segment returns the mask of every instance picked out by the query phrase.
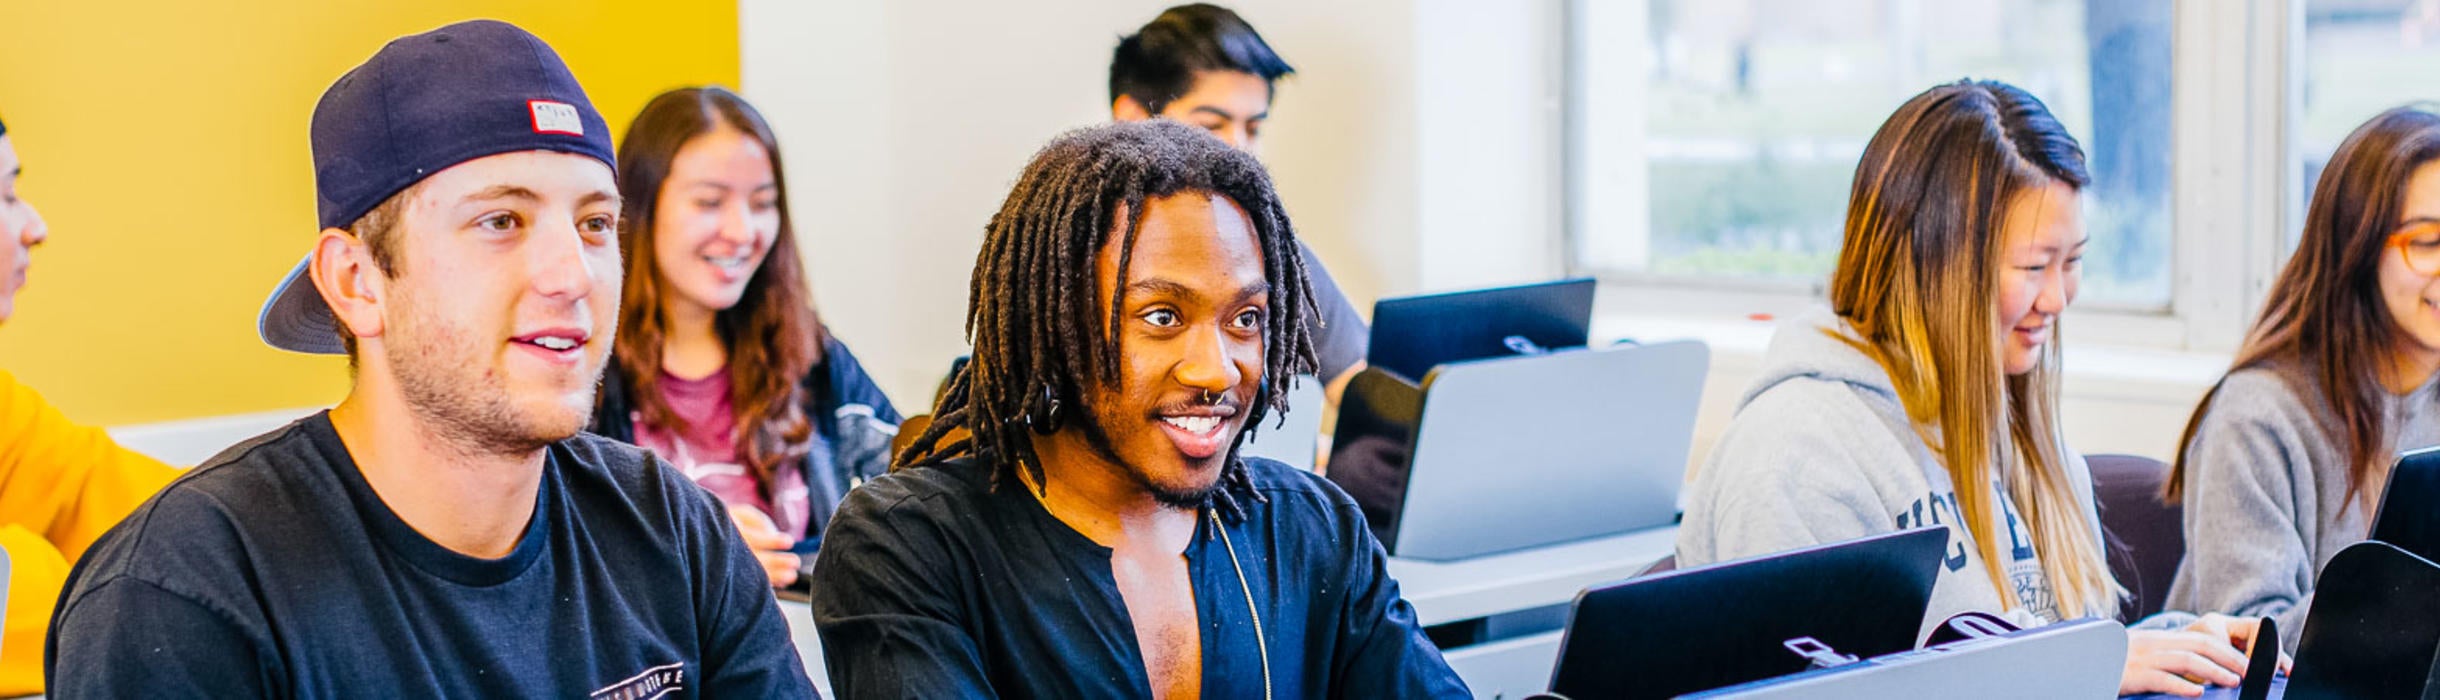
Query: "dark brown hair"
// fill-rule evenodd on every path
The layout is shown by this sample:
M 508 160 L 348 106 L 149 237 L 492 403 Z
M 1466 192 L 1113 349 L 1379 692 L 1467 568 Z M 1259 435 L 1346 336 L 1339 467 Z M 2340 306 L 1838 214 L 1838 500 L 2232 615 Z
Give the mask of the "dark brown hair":
M 738 304 L 715 314 L 715 328 L 728 350 L 727 372 L 741 458 L 765 498 L 769 498 L 776 468 L 809 452 L 813 426 L 803 407 L 808 397 L 802 380 L 819 361 L 824 332 L 811 300 L 789 213 L 782 159 L 775 136 L 759 113 L 734 92 L 715 86 L 668 91 L 650 101 L 633 121 L 619 146 L 619 189 L 625 194 L 619 243 L 626 256 L 624 293 L 615 347 L 616 367 L 633 390 L 628 393 L 645 423 L 673 430 L 684 425 L 658 391 L 666 330 L 654 232 L 658 201 L 675 158 L 686 142 L 725 127 L 754 138 L 768 154 L 777 191 L 778 230 L 761 265 L 753 273 Z
M 2259 317 L 2235 357 L 2231 371 L 2263 367 L 2277 372 L 2291 389 L 2303 395 L 2320 397 L 2328 410 L 2316 413 L 2327 438 L 2347 457 L 2347 493 L 2341 511 L 2373 496 L 2388 460 L 2380 378 L 2400 334 L 2380 292 L 2378 272 L 2390 232 L 2401 222 L 2408 179 L 2416 167 L 2440 158 L 2440 116 L 2428 105 L 2412 105 L 2384 111 L 2353 131 L 2335 151 L 2316 184 L 2297 247 L 2271 288 Z M 2163 497 L 2171 503 L 2181 499 L 2188 451 L 2220 385 L 2203 397 L 2183 432 Z

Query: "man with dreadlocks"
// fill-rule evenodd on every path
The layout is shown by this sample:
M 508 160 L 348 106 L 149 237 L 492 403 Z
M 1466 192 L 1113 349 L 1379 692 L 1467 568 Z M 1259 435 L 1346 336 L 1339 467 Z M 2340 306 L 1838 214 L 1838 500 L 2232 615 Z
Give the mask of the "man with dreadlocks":
M 1163 117 L 1202 128 L 1231 146 L 1260 158 L 1261 135 L 1269 120 L 1277 82 L 1294 74 L 1294 69 L 1235 11 L 1206 2 L 1169 7 L 1133 34 L 1120 38 L 1107 74 L 1112 117 L 1122 122 Z M 1313 338 L 1317 375 L 1325 382 L 1328 401 L 1335 405 L 1351 378 L 1365 367 L 1369 344 L 1368 325 L 1313 252 L 1300 242 L 1297 249 L 1306 261 L 1316 326 Z
M 850 493 L 830 525 L 813 574 L 813 608 L 836 693 L 843 697 L 1469 697 L 1462 683 L 1422 633 L 1352 499 L 1319 477 L 1267 460 L 1238 457 L 1240 438 L 1285 396 L 1270 380 L 1309 371 L 1315 360 L 1304 317 L 1313 310 L 1292 230 L 1259 163 L 1197 129 L 1165 119 L 1103 126 L 1065 135 L 1037 154 L 990 225 L 972 279 L 968 331 L 975 352 L 935 409 L 936 421 L 900 455 L 894 471 Z

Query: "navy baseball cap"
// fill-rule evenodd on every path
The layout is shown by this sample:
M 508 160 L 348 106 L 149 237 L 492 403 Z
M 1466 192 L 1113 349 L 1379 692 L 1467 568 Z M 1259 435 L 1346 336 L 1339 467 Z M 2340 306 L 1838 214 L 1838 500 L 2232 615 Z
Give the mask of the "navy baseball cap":
M 607 125 L 556 52 L 533 34 L 504 22 L 476 19 L 393 40 L 363 64 L 340 77 L 322 96 L 312 116 L 311 134 L 320 227 L 344 229 L 394 195 L 437 172 L 467 161 L 504 153 L 539 150 L 591 156 L 616 171 L 615 156 Z M 265 342 L 279 349 L 316 354 L 344 354 L 338 323 L 309 277 L 310 253 L 280 283 L 260 312 L 257 329 Z

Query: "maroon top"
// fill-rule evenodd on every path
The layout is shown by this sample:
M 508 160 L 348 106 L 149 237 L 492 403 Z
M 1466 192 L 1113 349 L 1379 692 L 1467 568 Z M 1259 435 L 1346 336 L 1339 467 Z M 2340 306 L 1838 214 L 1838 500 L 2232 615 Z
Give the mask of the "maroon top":
M 762 498 L 750 471 L 743 465 L 727 373 L 721 371 L 700 379 L 684 379 L 663 371 L 658 386 L 666 405 L 687 425 L 685 430 L 676 432 L 646 422 L 639 411 L 632 416 L 637 444 L 670 461 L 692 480 L 732 506 L 751 506 L 769 516 L 782 533 L 803 540 L 810 517 L 809 494 L 802 472 L 788 463 L 775 470 L 773 494 L 778 504 Z

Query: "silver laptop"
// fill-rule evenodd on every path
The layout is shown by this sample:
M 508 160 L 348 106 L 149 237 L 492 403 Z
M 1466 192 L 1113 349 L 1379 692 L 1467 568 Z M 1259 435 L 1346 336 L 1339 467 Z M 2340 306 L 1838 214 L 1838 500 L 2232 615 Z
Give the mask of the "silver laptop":
M 2115 697 L 2127 652 L 2126 629 L 2114 620 L 2085 619 L 1885 656 L 1858 663 L 1683 696 L 1708 700 L 1810 700 L 1844 698 L 1965 698 L 2042 700 Z
M 1291 383 L 1287 399 L 1289 410 L 1284 413 L 1273 412 L 1265 416 L 1240 449 L 1240 454 L 1244 456 L 1269 458 L 1308 471 L 1313 471 L 1318 454 L 1319 438 L 1325 401 L 1323 381 L 1311 375 L 1300 375 Z
M 1428 560 L 1451 560 L 1672 525 L 1710 355 L 1702 342 L 1678 341 L 1439 364 L 1417 388 L 1391 374 L 1369 369 L 1354 379 L 1341 405 L 1327 476 L 1358 499 L 1375 534 L 1394 556 Z

